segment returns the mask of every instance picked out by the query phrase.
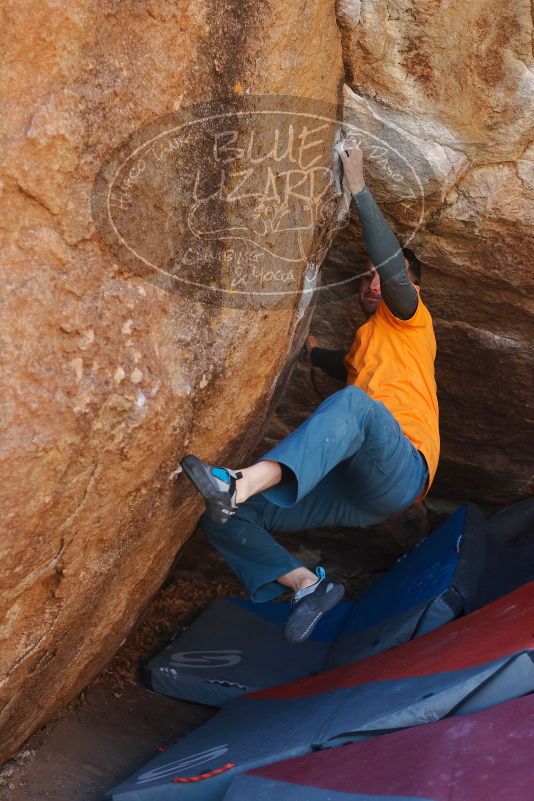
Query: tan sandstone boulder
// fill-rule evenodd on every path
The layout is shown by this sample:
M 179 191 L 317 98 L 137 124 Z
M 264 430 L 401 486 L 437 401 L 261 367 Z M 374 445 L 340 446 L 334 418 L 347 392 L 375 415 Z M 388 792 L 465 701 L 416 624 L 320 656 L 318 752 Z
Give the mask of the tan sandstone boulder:
M 320 209 L 308 207 L 308 223 L 296 238 L 291 224 L 274 229 L 272 215 L 300 216 L 293 195 L 284 209 L 278 196 L 268 208 L 250 208 L 225 196 L 211 207 L 206 192 L 223 169 L 213 144 L 217 131 L 226 146 L 241 144 L 255 132 L 254 175 L 258 186 L 274 128 L 287 137 L 288 121 L 276 116 L 276 107 L 252 97 L 281 94 L 312 98 L 336 109 L 342 92 L 342 60 L 333 0 L 292 9 L 283 3 L 257 4 L 203 2 L 77 3 L 6 4 L 3 14 L 3 158 L 2 179 L 3 302 L 1 327 L 2 427 L 0 496 L 3 516 L 0 568 L 0 760 L 82 688 L 116 650 L 195 525 L 202 505 L 185 478 L 174 475 L 179 458 L 192 450 L 209 459 L 245 459 L 259 434 L 282 369 L 306 332 L 309 297 L 302 292 L 307 254 L 322 257 L 336 200 L 330 190 L 322 195 Z M 238 253 L 260 252 L 264 268 L 246 290 L 274 289 L 275 295 L 244 304 L 232 291 L 232 259 Z M 219 98 L 216 121 L 194 124 L 192 106 Z M 335 132 L 330 122 L 321 131 L 320 157 L 328 164 Z M 195 206 L 188 181 L 197 169 L 204 197 Z M 277 295 L 277 275 L 285 263 L 289 301 Z M 183 253 L 186 236 L 198 246 L 187 264 Z M 181 139 L 167 135 L 173 121 L 189 134 Z M 303 117 L 292 117 L 295 135 L 303 132 Z M 238 179 L 226 172 L 227 188 L 235 193 Z M 240 239 L 234 232 L 240 225 L 255 233 Z M 222 124 L 220 114 L 227 108 L 235 114 Z M 92 189 L 102 164 L 101 183 Z M 158 133 L 149 149 L 148 133 Z M 193 283 L 201 275 L 202 293 Z

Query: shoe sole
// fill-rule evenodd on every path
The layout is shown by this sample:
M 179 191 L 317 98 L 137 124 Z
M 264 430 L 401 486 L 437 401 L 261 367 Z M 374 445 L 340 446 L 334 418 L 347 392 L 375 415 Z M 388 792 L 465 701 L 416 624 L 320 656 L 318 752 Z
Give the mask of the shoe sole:
M 203 464 L 196 456 L 190 455 L 185 457 L 180 463 L 184 472 L 203 497 L 206 504 L 206 512 L 210 518 L 215 522 L 224 524 L 228 522 L 230 516 L 223 514 L 217 507 L 221 506 L 219 499 L 213 496 L 214 492 L 213 487 L 206 475 Z
M 305 612 L 302 609 L 296 636 L 292 631 L 291 623 L 289 619 L 284 630 L 284 636 L 287 641 L 297 644 L 302 642 L 307 639 L 323 615 L 332 609 L 335 605 L 341 601 L 345 593 L 345 589 L 343 585 L 339 585 L 339 587 L 334 588 L 331 592 L 325 599 L 325 607 L 319 611 L 309 610 L 310 619 L 306 620 Z M 295 627 L 298 625 L 295 620 Z

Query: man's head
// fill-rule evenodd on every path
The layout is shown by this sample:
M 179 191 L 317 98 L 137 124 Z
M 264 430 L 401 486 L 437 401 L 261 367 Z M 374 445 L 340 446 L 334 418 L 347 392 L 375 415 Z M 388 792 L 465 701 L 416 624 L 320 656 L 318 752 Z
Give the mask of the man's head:
M 380 277 L 373 262 L 369 260 L 368 265 L 369 271 L 361 276 L 360 283 L 360 305 L 366 316 L 369 317 L 374 313 L 381 299 L 380 282 Z M 405 260 L 406 269 L 410 279 L 416 286 L 420 286 L 421 276 L 421 264 L 413 252 L 407 248 L 403 248 L 402 252 Z

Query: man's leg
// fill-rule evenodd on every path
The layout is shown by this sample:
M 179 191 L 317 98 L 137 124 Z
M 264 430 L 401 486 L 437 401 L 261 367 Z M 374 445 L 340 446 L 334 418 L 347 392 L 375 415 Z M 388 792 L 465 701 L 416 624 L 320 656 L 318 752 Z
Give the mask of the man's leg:
M 255 601 L 268 601 L 284 592 L 284 587 L 295 589 L 306 584 L 290 582 L 301 580 L 305 568 L 272 537 L 271 533 L 294 532 L 326 526 L 359 528 L 375 524 L 411 505 L 423 491 L 428 475 L 424 460 L 411 443 L 402 433 L 396 420 L 382 404 L 372 401 L 375 406 L 371 421 L 368 425 L 365 443 L 358 452 L 335 467 L 300 501 L 290 507 L 282 507 L 268 500 L 267 493 L 255 496 L 238 508 L 236 516 L 224 524 L 215 523 L 205 515 L 200 523 L 208 539 L 223 555 Z M 309 571 L 306 579 L 310 584 L 317 579 Z
M 200 523 L 208 539 L 220 552 L 245 586 L 254 601 L 268 601 L 280 594 L 287 588 L 293 590 L 293 608 L 284 628 L 284 637 L 292 643 L 302 642 L 311 632 L 322 616 L 342 599 L 344 592 L 343 584 L 327 580 L 324 570 L 318 567 L 316 576 L 296 559 L 271 536 L 271 531 L 287 531 L 318 526 L 327 519 L 328 509 L 334 509 L 336 495 L 339 491 L 339 482 L 332 474 L 324 479 L 322 490 L 317 489 L 302 502 L 289 510 L 279 508 L 270 502 L 262 495 L 257 495 L 238 508 L 236 515 L 223 524 L 215 521 L 206 514 Z M 318 504 L 319 498 L 315 498 L 315 504 L 306 504 L 312 495 L 321 495 L 325 502 Z
M 236 514 L 223 524 L 213 521 L 206 513 L 200 520 L 201 527 L 208 540 L 220 553 L 245 587 L 252 600 L 259 602 L 269 601 L 289 589 L 296 591 L 317 581 L 317 577 L 273 538 L 272 533 L 293 532 L 328 525 L 338 519 L 340 506 L 347 503 L 346 492 L 343 488 L 343 468 L 341 467 L 323 479 L 320 485 L 302 501 L 289 509 L 279 507 L 269 501 L 264 494 L 256 495 L 238 507 Z
M 278 507 L 289 509 L 298 504 L 340 464 L 347 479 L 343 484 L 345 495 L 336 494 L 335 508 L 343 510 L 341 517 L 350 519 L 357 509 L 357 515 L 377 517 L 381 520 L 410 505 L 423 491 L 428 475 L 426 464 L 422 456 L 403 433 L 398 422 L 382 403 L 372 399 L 357 387 L 351 386 L 339 391 L 326 399 L 308 419 L 266 454 L 262 460 L 280 465 L 281 477 L 277 484 L 263 491 L 263 495 Z M 348 522 L 344 524 L 340 521 L 340 525 L 354 526 L 372 524 Z M 320 493 L 320 503 L 324 505 L 324 494 Z
M 204 516 L 202 526 L 210 542 L 218 549 L 247 588 L 254 601 L 271 600 L 289 587 L 297 591 L 294 597 L 295 607 L 286 624 L 284 635 L 292 642 L 300 642 L 307 637 L 322 615 L 340 600 L 343 594 L 343 585 L 325 581 L 324 574 L 319 581 L 271 536 L 271 532 L 285 532 L 330 525 L 360 527 L 376 523 L 410 505 L 422 492 L 428 475 L 423 459 L 400 430 L 397 422 L 382 404 L 377 404 L 364 444 L 355 455 L 336 466 L 299 502 L 287 509 L 269 501 L 264 494 L 255 496 L 238 508 L 236 516 L 223 524 Z
M 339 464 L 351 458 L 361 449 L 372 426 L 376 403 L 358 387 L 349 386 L 329 396 L 320 405 L 303 423 L 263 456 L 263 461 L 280 465 L 281 474 L 277 483 L 263 491 L 266 497 L 278 506 L 289 508 L 301 501 L 327 475 Z
M 374 414 L 375 402 L 359 388 L 351 386 L 337 392 L 325 400 L 306 421 L 254 465 L 235 472 L 228 468 L 212 467 L 192 455 L 185 457 L 181 463 L 185 472 L 205 498 L 208 513 L 214 520 L 223 522 L 234 513 L 238 505 L 259 492 L 264 492 L 269 500 L 282 507 L 290 507 L 297 503 L 311 490 L 338 464 L 356 454 L 363 445 Z

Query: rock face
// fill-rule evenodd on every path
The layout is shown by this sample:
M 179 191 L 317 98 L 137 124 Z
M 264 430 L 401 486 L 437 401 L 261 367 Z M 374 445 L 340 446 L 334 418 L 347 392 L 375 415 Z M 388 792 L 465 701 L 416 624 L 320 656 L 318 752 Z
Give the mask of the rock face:
M 92 186 L 101 164 L 131 134 L 182 107 L 224 98 L 235 112 L 250 95 L 283 93 L 338 106 L 342 84 L 342 58 L 333 0 L 290 9 L 283 3 L 202 2 L 179 3 L 156 0 L 141 4 L 104 0 L 97 4 L 44 2 L 29 16 L 22 5 L 7 4 L 4 15 L 2 217 L 4 301 L 1 328 L 2 432 L 0 489 L 3 520 L 0 568 L 0 760 L 78 692 L 112 655 L 164 577 L 176 553 L 194 527 L 202 506 L 183 477 L 173 481 L 178 459 L 191 450 L 209 459 L 245 459 L 258 436 L 283 366 L 304 336 L 309 318 L 303 294 L 304 264 L 294 242 L 271 227 L 266 241 L 283 249 L 264 262 L 273 270 L 278 258 L 292 258 L 291 303 L 269 298 L 245 306 L 220 300 L 216 293 L 232 287 L 228 264 L 239 246 L 222 239 L 214 228 L 200 241 L 211 260 L 212 274 L 204 289 L 217 295 L 203 302 L 185 286 L 175 287 L 165 252 L 147 253 L 162 238 L 150 228 L 169 214 L 172 187 L 192 168 L 199 168 L 204 191 L 219 168 L 207 130 L 193 125 L 187 149 L 151 148 L 152 167 L 173 154 L 175 173 L 146 171 L 130 152 L 129 195 L 112 195 L 110 216 L 130 204 L 126 230 L 138 248 L 146 244 L 137 266 L 123 257 L 132 241 L 123 241 L 120 225 L 113 244 L 91 217 Z M 297 243 L 305 253 L 321 254 L 336 200 L 324 193 L 321 216 L 311 220 Z M 264 154 L 273 121 L 258 125 L 257 116 L 231 120 L 229 146 L 254 130 L 261 144 L 253 155 Z M 216 219 L 228 228 L 243 220 L 243 208 L 230 198 Z M 180 254 L 185 235 L 171 214 L 168 229 L 171 254 Z M 323 157 L 331 152 L 334 130 L 330 125 L 323 132 Z M 265 235 L 267 210 L 256 210 L 257 234 Z M 258 282 L 269 286 L 270 277 L 264 273 Z M 143 214 L 143 191 L 150 202 Z
M 497 5 L 485 0 L 443 2 L 439 0 L 342 0 L 337 6 L 347 83 L 345 119 L 359 128 L 368 157 L 367 180 L 404 243 L 408 242 L 424 263 L 423 295 L 435 318 L 438 347 L 437 375 L 441 415 L 442 455 L 435 492 L 490 503 L 507 502 L 533 492 L 532 427 L 533 318 L 534 200 L 534 75 L 532 69 L 532 19 L 529 1 L 507 0 Z M 330 269 L 335 273 L 350 270 L 359 247 L 359 224 L 353 219 L 349 228 L 343 231 L 330 254 Z M 345 320 L 327 307 L 319 309 L 316 325 L 337 329 L 337 346 L 346 344 Z M 397 148 L 405 159 L 399 182 L 392 175 L 378 144 Z M 414 188 L 417 202 L 409 214 L 405 202 Z

